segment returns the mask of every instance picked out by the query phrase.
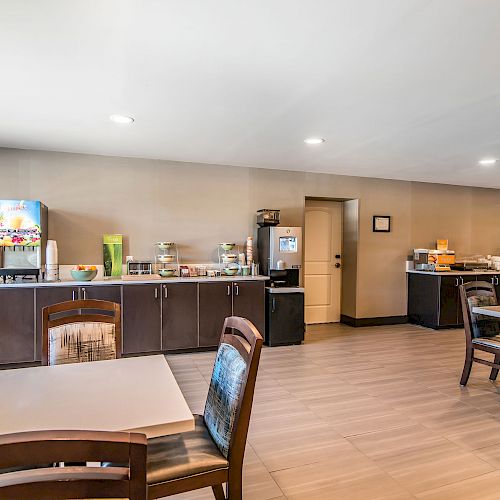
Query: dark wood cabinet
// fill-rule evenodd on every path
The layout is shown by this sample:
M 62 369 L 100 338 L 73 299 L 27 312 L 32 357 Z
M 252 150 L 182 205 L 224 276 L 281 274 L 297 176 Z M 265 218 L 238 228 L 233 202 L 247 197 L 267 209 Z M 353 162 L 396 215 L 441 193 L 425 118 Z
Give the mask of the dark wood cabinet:
M 440 274 L 408 273 L 408 314 L 409 322 L 436 329 L 443 328 L 455 328 L 463 326 L 463 318 L 459 290 L 459 285 L 472 281 L 480 280 L 491 281 L 491 275 L 449 274 Z
M 162 350 L 167 351 L 187 349 L 198 347 L 198 283 L 169 283 L 161 285 L 162 289 Z
M 256 327 L 264 338 L 265 328 L 265 285 L 264 281 L 237 281 L 233 283 L 233 315 L 242 317 L 251 321 Z
M 100 285 L 98 286 L 81 286 L 79 292 L 79 298 L 85 300 L 89 299 L 98 300 L 104 300 L 113 302 L 121 304 L 121 285 Z
M 232 315 L 232 284 L 229 282 L 212 282 L 208 283 L 199 283 L 199 347 L 208 347 L 217 346 L 219 342 L 223 325 L 225 318 Z
M 42 338 L 42 309 L 47 306 L 62 302 L 80 299 L 107 300 L 122 304 L 122 354 L 133 354 L 163 352 L 214 347 L 218 345 L 224 320 L 228 316 L 235 315 L 248 318 L 263 335 L 265 328 L 265 281 L 243 280 L 225 281 L 140 284 L 92 285 L 69 286 L 56 284 L 42 284 L 38 286 L 0 288 L 0 364 L 33 362 L 41 360 Z
M 53 286 L 39 287 L 35 288 L 35 301 L 36 307 L 35 311 L 36 347 L 36 360 L 41 361 L 42 339 L 42 308 L 58 303 L 77 299 L 79 290 L 78 287 L 66 286 L 61 286 L 51 285 Z
M 7 288 L 0 290 L 0 364 L 15 363 L 33 362 L 35 358 L 34 299 L 34 288 Z
M 439 300 L 439 326 L 444 327 L 448 326 L 453 327 L 460 324 L 461 322 L 458 317 L 459 309 L 459 289 L 458 287 L 460 283 L 459 277 L 449 276 L 437 277 L 440 283 Z
M 134 354 L 161 351 L 161 284 L 132 284 L 122 286 L 122 350 L 123 354 Z
M 305 330 L 304 319 L 304 293 L 273 293 L 269 290 L 266 294 L 266 327 L 264 339 L 267 345 L 272 346 L 300 344 L 304 339 Z

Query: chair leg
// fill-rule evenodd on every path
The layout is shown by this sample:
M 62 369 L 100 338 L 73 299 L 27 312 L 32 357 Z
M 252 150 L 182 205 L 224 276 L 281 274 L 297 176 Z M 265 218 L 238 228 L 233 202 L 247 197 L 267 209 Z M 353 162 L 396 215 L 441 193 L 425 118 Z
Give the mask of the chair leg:
M 474 350 L 472 349 L 467 349 L 466 352 L 466 356 L 463 370 L 460 382 L 461 387 L 466 385 L 471 371 L 473 360 L 473 356 Z
M 495 381 L 497 377 L 499 370 L 498 368 L 492 368 L 491 371 L 489 379 L 492 381 Z M 496 354 L 494 360 L 495 364 L 500 364 L 500 354 Z
M 242 500 L 242 469 L 236 471 L 234 470 L 230 470 L 228 483 L 227 484 L 227 498 L 231 500 Z
M 222 484 L 217 484 L 219 485 L 213 485 L 212 488 L 214 496 L 216 500 L 226 500 L 226 495 L 225 497 L 223 486 Z

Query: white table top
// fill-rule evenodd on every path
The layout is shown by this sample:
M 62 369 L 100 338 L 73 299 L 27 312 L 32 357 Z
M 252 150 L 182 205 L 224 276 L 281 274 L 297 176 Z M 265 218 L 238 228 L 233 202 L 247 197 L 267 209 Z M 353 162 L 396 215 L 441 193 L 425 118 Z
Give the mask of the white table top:
M 472 309 L 472 313 L 479 314 L 480 314 L 493 317 L 500 318 L 500 306 L 488 306 L 486 307 L 473 307 Z
M 51 366 L 0 370 L 0 434 L 36 430 L 82 430 L 135 431 L 145 433 L 148 438 L 194 430 L 193 416 L 163 355 L 139 357 Z

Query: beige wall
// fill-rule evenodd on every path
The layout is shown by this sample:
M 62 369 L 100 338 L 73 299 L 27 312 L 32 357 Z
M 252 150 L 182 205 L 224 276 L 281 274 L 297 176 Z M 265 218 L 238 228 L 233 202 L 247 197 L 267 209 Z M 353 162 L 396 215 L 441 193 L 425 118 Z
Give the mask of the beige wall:
M 500 226 L 497 221 L 500 210 L 500 191 L 484 189 L 322 174 L 135 159 L 34 151 L 0 149 L 0 198 L 41 199 L 49 208 L 49 236 L 58 241 L 61 264 L 98 263 L 102 260 L 101 249 L 102 234 L 108 232 L 125 234 L 125 252 L 139 258 L 152 258 L 154 241 L 173 240 L 181 244 L 182 259 L 186 262 L 210 261 L 216 259 L 216 246 L 219 241 L 235 240 L 242 243 L 248 234 L 255 233 L 255 211 L 260 208 L 278 208 L 282 210 L 282 224 L 303 225 L 305 197 L 359 199 L 359 244 L 356 267 L 356 317 L 396 316 L 406 314 L 406 283 L 404 263 L 409 250 L 415 246 L 432 246 L 438 237 L 450 239 L 450 247 L 460 253 L 500 253 Z M 372 215 L 392 215 L 392 233 L 372 233 Z

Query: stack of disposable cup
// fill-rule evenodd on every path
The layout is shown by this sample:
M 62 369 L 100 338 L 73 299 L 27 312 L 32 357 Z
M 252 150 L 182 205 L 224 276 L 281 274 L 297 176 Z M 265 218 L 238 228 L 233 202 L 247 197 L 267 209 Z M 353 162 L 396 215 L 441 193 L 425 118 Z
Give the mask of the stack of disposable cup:
M 54 240 L 48 240 L 46 249 L 45 280 L 48 281 L 59 281 L 59 276 L 58 255 L 57 242 Z
M 249 236 L 248 238 L 247 236 L 247 244 L 246 248 L 247 256 L 247 265 L 251 266 L 253 261 L 253 237 Z

